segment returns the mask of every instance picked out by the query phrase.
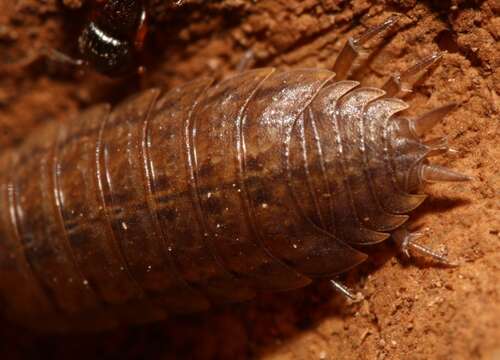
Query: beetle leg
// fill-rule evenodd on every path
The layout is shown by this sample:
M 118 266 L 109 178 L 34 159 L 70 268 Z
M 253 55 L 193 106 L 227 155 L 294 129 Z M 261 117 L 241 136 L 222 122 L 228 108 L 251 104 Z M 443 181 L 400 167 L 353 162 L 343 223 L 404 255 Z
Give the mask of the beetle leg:
M 43 49 L 42 54 L 46 56 L 47 58 L 51 60 L 59 63 L 68 64 L 80 67 L 86 65 L 86 62 L 82 59 L 80 59 L 74 58 L 53 48 L 45 48 L 47 49 Z
M 29 66 L 39 59 L 40 55 L 38 54 L 30 53 L 23 58 L 15 62 L 9 63 L 0 63 L 0 74 L 12 73 L 13 72 L 20 71 Z
M 393 26 L 398 20 L 400 16 L 398 15 L 393 15 L 381 24 L 370 28 L 358 37 L 351 37 L 344 46 L 337 58 L 332 70 L 332 71 L 336 73 L 336 80 L 341 80 L 346 79 L 355 61 L 359 56 L 361 52 L 363 43 L 364 44 L 378 34 Z
M 23 70 L 25 68 L 40 60 L 41 59 L 46 58 L 50 60 L 58 63 L 69 64 L 75 66 L 81 67 L 86 65 L 85 61 L 80 59 L 76 59 L 55 49 L 42 47 L 44 48 L 30 53 L 22 59 L 15 63 L 3 64 L 0 69 L 0 73 L 5 73 Z
M 335 291 L 336 291 L 346 298 L 352 301 L 353 302 L 358 302 L 363 300 L 364 296 L 360 293 L 353 294 L 352 290 L 347 287 L 343 284 L 337 280 L 331 278 L 330 282 Z
M 407 93 L 412 91 L 412 85 L 408 83 L 411 78 L 425 70 L 432 68 L 443 56 L 446 52 L 436 52 L 422 59 L 414 65 L 400 73 L 398 72 L 392 75 L 388 81 L 383 85 L 382 89 L 386 91 L 386 96 L 394 96 L 400 92 L 407 92 Z
M 458 263 L 448 259 L 446 255 L 431 248 L 418 243 L 417 240 L 426 234 L 423 232 L 411 232 L 404 226 L 392 232 L 392 236 L 400 250 L 406 257 L 411 258 L 413 253 L 432 258 L 442 264 L 453 267 L 458 266 Z

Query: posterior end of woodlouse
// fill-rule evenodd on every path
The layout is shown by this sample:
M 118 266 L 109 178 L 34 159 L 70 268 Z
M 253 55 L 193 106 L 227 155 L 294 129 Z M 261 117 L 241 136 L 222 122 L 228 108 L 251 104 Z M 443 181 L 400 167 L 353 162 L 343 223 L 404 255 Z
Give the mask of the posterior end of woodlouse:
M 427 133 L 447 115 L 457 107 L 456 103 L 452 102 L 424 113 L 416 119 L 410 120 L 409 124 L 410 132 L 417 137 L 422 137 Z M 463 174 L 442 166 L 427 163 L 425 160 L 420 166 L 418 173 L 419 182 L 463 182 L 473 180 L 473 177 Z M 426 158 L 442 154 L 456 154 L 458 151 L 449 147 L 447 137 L 440 137 L 421 142 L 427 149 Z

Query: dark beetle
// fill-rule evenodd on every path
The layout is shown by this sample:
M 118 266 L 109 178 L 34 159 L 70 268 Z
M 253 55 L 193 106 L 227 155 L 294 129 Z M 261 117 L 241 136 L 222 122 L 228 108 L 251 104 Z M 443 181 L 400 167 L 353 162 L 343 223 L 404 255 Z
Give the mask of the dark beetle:
M 43 47 L 40 51 L 31 53 L 20 61 L 0 67 L 0 73 L 6 73 L 19 70 L 31 64 L 42 56 L 58 63 L 64 63 L 79 67 L 86 66 L 103 74 L 112 77 L 128 76 L 134 73 L 142 73 L 143 69 L 141 63 L 144 45 L 149 31 L 146 1 L 140 0 L 91 0 L 90 5 L 91 9 L 86 23 L 78 38 L 79 57 L 74 57 L 49 47 Z
M 276 291 L 304 287 L 314 278 L 335 276 L 361 263 L 367 256 L 354 247 L 381 242 L 392 234 L 402 251 L 424 253 L 447 263 L 447 259 L 416 242 L 416 235 L 401 228 L 409 212 L 419 206 L 426 197 L 419 192 L 426 181 L 466 181 L 468 177 L 428 162 L 428 157 L 448 150 L 445 143 L 438 141 L 425 142 L 420 137 L 453 108 L 446 105 L 411 120 L 398 114 L 409 105 L 394 97 L 407 77 L 441 57 L 437 53 L 405 72 L 393 77 L 382 89 L 366 87 L 345 79 L 362 43 L 397 20 L 393 16 L 385 23 L 350 41 L 338 57 L 333 71 L 314 69 L 300 69 L 282 72 L 266 68 L 241 73 L 214 86 L 210 79 L 199 79 L 161 95 L 157 89 L 147 90 L 126 101 L 111 112 L 108 105 L 95 106 L 64 126 L 49 125 L 15 150 L 4 152 L 0 159 L 0 292 L 5 316 L 33 327 L 52 330 L 95 329 L 161 319 L 169 314 L 205 310 L 211 305 L 250 299 L 258 291 Z
M 138 65 L 138 55 L 143 47 L 146 35 L 148 31 L 146 6 L 143 0 L 107 0 L 101 1 L 95 0 L 89 21 L 80 35 L 78 45 L 84 61 L 97 71 L 110 76 L 119 76 L 132 72 Z

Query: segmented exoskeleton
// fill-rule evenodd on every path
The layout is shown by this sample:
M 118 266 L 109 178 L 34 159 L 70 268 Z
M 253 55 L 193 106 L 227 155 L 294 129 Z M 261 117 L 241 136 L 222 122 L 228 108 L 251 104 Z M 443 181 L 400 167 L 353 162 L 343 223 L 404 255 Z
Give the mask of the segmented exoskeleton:
M 219 304 L 249 299 L 258 291 L 276 291 L 304 287 L 314 278 L 335 276 L 361 263 L 367 256 L 351 246 L 380 243 L 409 218 L 405 214 L 418 206 L 426 197 L 418 192 L 423 182 L 434 180 L 464 181 L 467 177 L 428 163 L 427 156 L 445 148 L 444 144 L 422 142 L 420 136 L 451 109 L 449 105 L 412 120 L 398 115 L 408 105 L 391 96 L 398 90 L 396 76 L 382 89 L 358 86 L 357 82 L 344 80 L 359 44 L 396 21 L 394 17 L 357 39 L 351 39 L 339 57 L 334 72 L 316 69 L 302 69 L 279 72 L 269 68 L 246 71 L 215 85 L 208 79 L 201 79 L 171 90 L 161 97 L 158 89 L 147 90 L 110 111 L 108 104 L 93 107 L 63 126 L 50 125 L 28 139 L 20 148 L 0 157 L 0 289 L 5 315 L 35 327 L 53 329 L 109 327 L 121 323 L 139 323 L 164 318 L 167 314 L 198 311 Z M 419 250 L 440 257 L 414 241 L 415 235 L 400 231 L 395 236 L 404 251 Z M 440 56 L 434 55 L 409 72 L 420 69 Z

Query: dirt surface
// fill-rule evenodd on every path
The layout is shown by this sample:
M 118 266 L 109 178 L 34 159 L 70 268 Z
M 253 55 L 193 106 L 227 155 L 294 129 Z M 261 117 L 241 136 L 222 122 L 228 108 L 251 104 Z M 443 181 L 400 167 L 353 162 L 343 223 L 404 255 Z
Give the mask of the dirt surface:
M 254 54 L 254 66 L 298 67 L 330 67 L 347 37 L 381 22 L 395 11 L 404 14 L 397 29 L 388 36 L 371 62 L 361 62 L 355 77 L 366 84 L 380 86 L 388 76 L 436 50 L 447 50 L 447 54 L 431 76 L 425 78 L 406 99 L 412 106 L 410 113 L 415 114 L 453 100 L 460 106 L 434 130 L 431 136 L 446 135 L 459 154 L 434 160 L 476 177 L 473 182 L 462 184 L 435 184 L 425 189 L 431 196 L 412 216 L 412 227 L 430 227 L 429 235 L 421 241 L 438 249 L 446 246 L 450 257 L 461 262 L 458 268 L 445 268 L 421 259 L 409 262 L 398 256 L 389 242 L 369 249 L 371 256 L 366 264 L 345 276 L 345 283 L 365 295 L 365 300 L 353 305 L 332 292 L 327 282 L 319 282 L 305 289 L 274 295 L 261 295 L 254 301 L 150 325 L 95 334 L 41 337 L 6 323 L 0 330 L 0 359 L 89 359 L 93 358 L 226 359 L 500 359 L 500 251 L 499 172 L 500 16 L 499 0 L 472 1 L 366 0 L 268 0 L 186 1 L 180 6 L 170 7 L 165 0 L 152 1 L 152 35 L 146 49 L 146 74 L 141 78 L 114 80 L 45 60 L 40 55 L 47 46 L 75 55 L 77 35 L 85 15 L 84 1 L 26 0 L 0 0 L 0 149 L 6 151 L 17 144 L 38 125 L 48 121 L 69 121 L 80 109 L 102 101 L 115 103 L 142 88 L 153 86 L 168 88 L 203 75 L 212 75 L 219 79 L 233 72 L 248 49 Z

